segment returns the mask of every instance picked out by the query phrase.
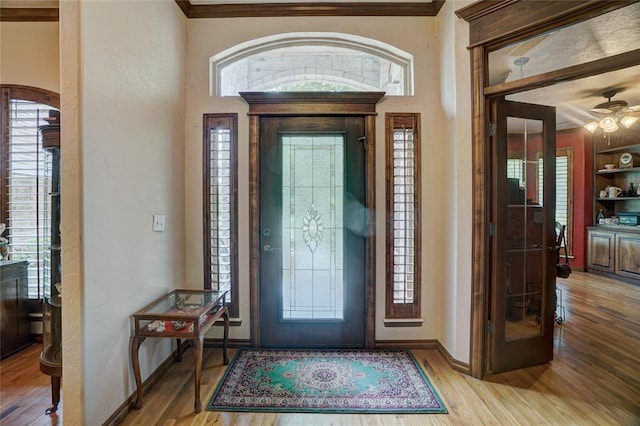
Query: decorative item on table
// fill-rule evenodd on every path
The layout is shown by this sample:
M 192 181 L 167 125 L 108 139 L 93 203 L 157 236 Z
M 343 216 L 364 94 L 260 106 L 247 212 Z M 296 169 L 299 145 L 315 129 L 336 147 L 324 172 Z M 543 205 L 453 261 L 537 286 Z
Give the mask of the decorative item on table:
M 8 260 L 8 240 L 3 235 L 6 230 L 6 226 L 4 223 L 0 223 L 0 260 Z
M 164 332 L 165 330 L 165 322 L 160 320 L 156 320 L 148 324 L 147 328 L 151 331 L 159 332 Z
M 614 169 L 615 165 L 616 164 L 605 164 L 604 166 L 606 170 L 610 170 Z
M 618 198 L 622 193 L 622 189 L 618 187 L 610 186 L 608 187 L 607 188 L 608 194 L 608 198 Z
M 599 198 L 607 198 L 607 189 L 603 190 L 602 189 L 599 193 Z
M 596 223 L 599 224 L 604 224 L 604 221 L 605 217 L 603 211 L 603 209 L 599 209 L 599 211 L 596 218 Z
M 640 212 L 620 212 L 618 213 L 619 217 L 619 224 L 621 225 L 636 226 L 640 226 Z

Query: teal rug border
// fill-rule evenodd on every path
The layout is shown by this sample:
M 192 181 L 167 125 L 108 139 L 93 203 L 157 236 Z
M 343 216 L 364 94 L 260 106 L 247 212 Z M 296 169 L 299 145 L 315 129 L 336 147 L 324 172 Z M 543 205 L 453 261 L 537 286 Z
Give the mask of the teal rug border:
M 206 407 L 206 411 L 241 412 L 286 413 L 305 413 L 328 414 L 387 414 L 391 415 L 396 414 L 449 414 L 446 406 L 426 374 L 411 351 L 406 349 L 392 350 L 341 349 L 310 349 L 288 348 L 265 348 L 261 349 L 249 348 L 238 348 L 217 385 L 215 390 L 209 400 Z M 413 363 L 413 365 L 419 372 L 441 408 L 399 409 L 390 410 L 386 409 L 328 409 L 284 407 L 280 408 L 249 407 L 211 406 L 213 401 L 221 389 L 232 368 L 235 364 L 239 355 L 243 352 L 256 351 L 270 351 L 268 350 L 279 351 L 314 352 L 333 351 L 338 352 L 342 351 L 357 352 L 403 352 L 408 354 Z

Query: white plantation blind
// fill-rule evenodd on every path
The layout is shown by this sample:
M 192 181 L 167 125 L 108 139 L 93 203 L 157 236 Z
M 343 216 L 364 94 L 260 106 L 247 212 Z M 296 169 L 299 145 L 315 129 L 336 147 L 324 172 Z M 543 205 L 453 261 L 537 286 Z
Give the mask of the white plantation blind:
M 420 211 L 420 165 L 416 160 L 420 155 L 420 142 L 418 128 L 419 114 L 400 114 L 386 113 L 387 125 L 387 271 L 386 318 L 420 318 L 420 265 L 418 260 L 420 255 L 420 223 L 418 215 Z
M 215 289 L 228 291 L 227 299 L 232 317 L 238 314 L 238 295 L 237 222 L 237 114 L 206 114 L 204 118 L 205 136 L 204 144 L 205 202 L 205 260 L 205 288 Z
M 565 243 L 567 247 L 568 254 L 572 254 L 572 207 L 572 178 L 571 174 L 572 170 L 572 148 L 566 148 L 557 150 L 556 157 L 556 202 L 555 221 L 566 226 Z M 543 159 L 539 159 L 538 166 L 538 177 L 539 199 L 542 200 L 542 185 Z
M 8 230 L 10 260 L 25 260 L 29 261 L 28 272 L 29 298 L 41 298 L 45 281 L 50 279 L 49 263 L 50 221 L 49 189 L 51 185 L 51 156 L 42 148 L 38 126 L 49 124 L 42 119 L 49 116 L 49 111 L 55 109 L 47 105 L 22 100 L 10 99 L 9 104 L 8 141 L 6 152 L 7 164 L 6 176 L 7 200 L 6 223 Z

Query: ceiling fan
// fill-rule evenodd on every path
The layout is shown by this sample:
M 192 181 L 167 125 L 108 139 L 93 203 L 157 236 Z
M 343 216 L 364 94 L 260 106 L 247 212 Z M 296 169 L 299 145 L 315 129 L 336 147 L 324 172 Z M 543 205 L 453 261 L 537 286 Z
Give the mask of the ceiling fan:
M 619 129 L 619 123 L 630 129 L 640 118 L 640 105 L 628 106 L 628 102 L 621 100 L 611 100 L 617 93 L 617 89 L 613 89 L 602 92 L 602 97 L 607 98 L 607 102 L 602 103 L 589 110 L 592 115 L 597 118 L 597 121 L 591 121 L 583 126 L 593 134 L 596 129 L 600 128 L 606 133 L 614 132 Z

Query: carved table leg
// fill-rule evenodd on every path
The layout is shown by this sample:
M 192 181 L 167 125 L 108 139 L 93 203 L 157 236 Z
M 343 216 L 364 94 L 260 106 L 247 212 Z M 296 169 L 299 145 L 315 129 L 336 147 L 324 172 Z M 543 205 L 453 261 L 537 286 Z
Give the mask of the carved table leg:
M 223 348 L 223 361 L 224 365 L 228 365 L 229 364 L 228 353 L 228 345 L 229 323 L 229 319 L 228 310 L 225 306 L 224 310 L 225 309 L 222 315 L 224 320 L 224 325 Z
M 181 342 L 180 338 L 178 338 L 176 339 L 177 343 L 177 349 L 176 354 L 174 358 L 174 362 L 181 362 L 182 360 L 182 353 Z
M 145 339 L 145 337 L 134 337 L 132 342 L 131 353 L 135 381 L 136 383 L 136 401 L 134 407 L 138 411 L 142 406 L 142 386 L 140 370 L 139 357 L 139 349 L 140 345 Z
M 195 394 L 194 409 L 196 413 L 200 413 L 202 410 L 202 404 L 200 398 L 200 386 L 202 370 L 203 346 L 203 342 L 204 336 L 201 336 L 200 338 L 192 340 L 194 346 L 195 364 Z
M 51 378 L 52 405 L 53 406 L 44 411 L 48 415 L 56 412 L 59 404 L 60 398 L 60 391 L 61 377 L 52 375 Z

